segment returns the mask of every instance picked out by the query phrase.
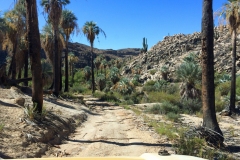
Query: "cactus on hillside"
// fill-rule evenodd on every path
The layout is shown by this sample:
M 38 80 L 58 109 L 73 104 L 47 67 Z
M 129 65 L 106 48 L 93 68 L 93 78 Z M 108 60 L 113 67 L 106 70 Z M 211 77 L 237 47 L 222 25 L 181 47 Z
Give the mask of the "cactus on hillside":
M 142 52 L 145 53 L 147 52 L 148 46 L 147 41 L 147 37 L 146 40 L 144 36 L 143 41 L 143 45 Z

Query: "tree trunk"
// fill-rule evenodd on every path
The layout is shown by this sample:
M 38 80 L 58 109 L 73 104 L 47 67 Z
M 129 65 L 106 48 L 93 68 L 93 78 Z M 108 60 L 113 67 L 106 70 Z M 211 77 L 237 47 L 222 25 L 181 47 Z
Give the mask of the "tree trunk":
M 11 74 L 11 79 L 16 79 L 16 59 L 15 55 L 16 55 L 17 44 L 17 40 L 16 40 L 13 45 L 13 54 L 11 62 L 8 73 L 8 77 L 10 77 Z
M 25 62 L 24 67 L 24 78 L 27 78 L 28 76 L 28 54 L 26 51 L 24 59 Z M 24 81 L 24 86 L 28 86 L 28 81 L 26 81 L 25 83 Z
M 220 129 L 216 119 L 215 106 L 215 97 L 214 76 L 214 64 L 213 43 L 213 17 L 212 4 L 212 0 L 203 0 L 203 4 L 202 23 L 202 55 L 201 59 L 202 63 L 202 94 L 203 116 L 203 126 L 216 132 L 220 134 L 221 135 L 223 135 L 221 130 Z M 223 142 L 224 138 L 220 136 L 220 141 Z
M 40 41 L 40 37 L 38 25 L 38 18 L 37 11 L 36 0 L 26 0 L 27 21 L 28 48 L 28 52 L 30 56 L 31 60 L 32 81 L 32 100 L 34 105 L 36 105 L 36 111 L 39 115 L 40 114 L 42 113 L 43 99 L 43 94 L 42 75 L 42 71 L 40 57 L 41 48 Z
M 65 87 L 64 92 L 68 92 L 69 90 L 69 83 L 68 85 L 69 80 L 68 67 L 68 44 L 69 36 L 67 36 L 66 41 L 67 41 L 66 44 L 65 59 Z
M 232 64 L 231 79 L 231 86 L 230 101 L 230 105 L 229 110 L 230 108 L 230 114 L 234 113 L 235 111 L 236 113 L 235 104 L 236 88 L 236 29 L 234 29 L 232 33 Z
M 92 78 L 92 95 L 95 91 L 95 86 L 94 73 L 94 63 L 93 62 L 94 58 L 93 55 L 94 57 L 93 52 L 93 44 L 91 44 L 91 64 Z
M 20 68 L 18 72 L 18 79 L 21 79 L 22 69 Z
M 53 93 L 57 98 L 59 96 L 60 86 L 60 59 L 58 47 L 58 30 L 55 28 L 59 27 L 57 26 L 55 27 L 54 28 L 54 65 L 53 70 L 54 78 Z

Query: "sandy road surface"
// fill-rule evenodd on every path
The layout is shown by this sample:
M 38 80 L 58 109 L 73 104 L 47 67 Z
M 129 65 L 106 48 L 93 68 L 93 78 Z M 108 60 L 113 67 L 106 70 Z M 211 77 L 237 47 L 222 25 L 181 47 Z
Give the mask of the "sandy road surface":
M 126 110 L 119 106 L 97 106 L 95 111 L 96 115 L 89 115 L 87 121 L 82 124 L 81 127 L 77 128 L 75 133 L 70 136 L 68 141 L 61 145 L 60 144 L 60 148 L 54 151 L 56 157 L 57 152 L 61 156 L 80 157 L 103 156 L 139 156 L 144 153 L 158 153 L 159 149 L 167 145 L 165 144 L 159 143 L 158 138 L 154 137 L 152 132 L 139 130 L 137 126 L 137 118 L 132 111 Z

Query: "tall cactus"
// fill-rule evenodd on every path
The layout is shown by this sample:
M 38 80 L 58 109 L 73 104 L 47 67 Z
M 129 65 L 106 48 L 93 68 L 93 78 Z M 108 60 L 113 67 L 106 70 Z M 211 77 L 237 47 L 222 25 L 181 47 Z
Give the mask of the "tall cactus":
M 146 40 L 144 36 L 143 41 L 143 45 L 142 52 L 145 53 L 147 52 L 148 46 L 147 41 L 147 37 Z

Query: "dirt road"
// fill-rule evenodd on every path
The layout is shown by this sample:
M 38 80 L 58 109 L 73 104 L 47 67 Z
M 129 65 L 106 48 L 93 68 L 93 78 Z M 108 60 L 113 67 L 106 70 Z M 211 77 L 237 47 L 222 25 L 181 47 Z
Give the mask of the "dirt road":
M 164 144 L 159 142 L 159 140 L 155 133 L 148 131 L 140 129 L 138 124 L 139 121 L 132 111 L 126 110 L 119 106 L 113 106 L 106 104 L 101 104 L 101 106 L 95 106 L 95 114 L 89 115 L 87 121 L 82 124 L 69 138 L 69 140 L 64 142 L 64 144 L 60 145 L 60 148 L 54 151 L 55 156 L 68 156 L 72 157 L 111 156 L 139 156 L 144 153 L 156 153 L 162 148 L 169 145 Z

